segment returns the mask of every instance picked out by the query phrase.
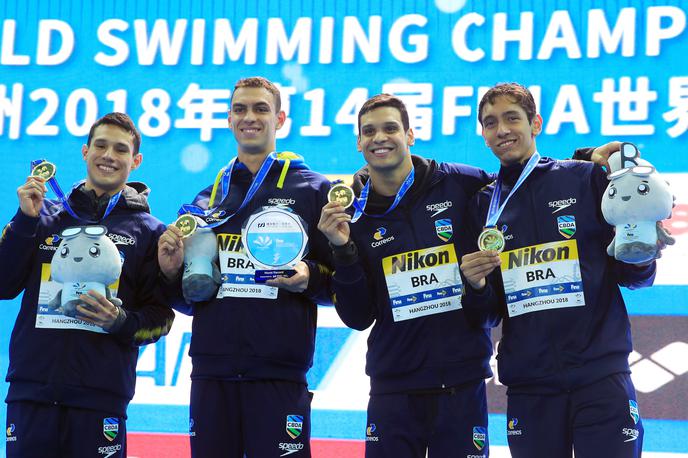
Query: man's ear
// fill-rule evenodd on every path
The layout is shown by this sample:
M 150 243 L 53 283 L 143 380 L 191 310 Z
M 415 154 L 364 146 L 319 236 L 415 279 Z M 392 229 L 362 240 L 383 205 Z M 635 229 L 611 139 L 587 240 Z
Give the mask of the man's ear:
M 286 114 L 284 111 L 280 111 L 277 115 L 277 120 L 278 120 L 276 129 L 278 129 L 279 130 L 284 124 L 286 120 Z
M 410 127 L 407 132 L 407 146 L 413 146 L 415 143 L 415 138 L 412 127 L 411 129 Z
M 136 169 L 140 166 L 143 159 L 143 156 L 141 152 L 139 152 L 139 153 L 133 156 L 133 160 L 134 160 L 132 165 L 131 168 L 132 171 Z
M 531 123 L 532 127 L 532 133 L 533 137 L 534 137 L 540 134 L 542 130 L 543 121 L 541 116 L 538 112 L 533 119 Z
M 83 146 L 82 144 L 82 151 L 81 149 L 83 159 L 85 162 L 88 151 L 88 145 L 84 144 Z

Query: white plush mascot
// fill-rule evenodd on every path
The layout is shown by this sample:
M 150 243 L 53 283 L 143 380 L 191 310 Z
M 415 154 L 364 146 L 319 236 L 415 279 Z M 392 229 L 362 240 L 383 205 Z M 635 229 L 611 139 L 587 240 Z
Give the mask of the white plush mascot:
M 107 227 L 98 225 L 69 227 L 63 230 L 60 235 L 62 240 L 51 261 L 51 275 L 53 280 L 62 284 L 62 288 L 47 306 L 54 310 L 60 310 L 65 316 L 76 317 L 76 306 L 83 302 L 78 297 L 83 294 L 87 294 L 87 290 L 94 290 L 100 293 L 117 306 L 121 306 L 121 300 L 112 297 L 108 285 L 113 284 L 121 275 L 122 261 L 117 247 L 107 236 Z
M 220 272 L 218 266 L 218 250 L 216 236 L 212 229 L 205 226 L 205 222 L 197 218 L 197 228 L 194 233 L 184 240 L 184 270 L 182 278 L 182 289 L 185 300 L 190 303 L 209 300 L 215 295 L 221 282 Z
M 673 205 L 673 196 L 668 184 L 650 163 L 640 158 L 637 147 L 630 143 L 622 143 L 620 151 L 612 154 L 609 158 L 610 173 L 608 186 L 602 200 L 602 212 L 607 222 L 616 228 L 615 236 L 607 249 L 608 254 L 623 262 L 634 264 L 646 263 L 660 256 L 660 246 L 673 244 L 673 239 L 660 227 L 659 222 L 670 217 Z

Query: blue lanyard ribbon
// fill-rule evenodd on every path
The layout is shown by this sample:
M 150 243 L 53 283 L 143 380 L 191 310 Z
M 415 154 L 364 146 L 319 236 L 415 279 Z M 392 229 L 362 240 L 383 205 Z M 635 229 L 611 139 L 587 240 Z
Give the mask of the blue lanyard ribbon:
M 359 198 L 354 200 L 353 205 L 355 210 L 351 222 L 354 223 L 364 214 L 371 217 L 379 218 L 385 216 L 396 208 L 404 196 L 414 183 L 415 175 L 415 169 L 411 167 L 411 170 L 400 187 L 391 206 L 382 214 L 371 214 L 365 213 L 365 208 L 368 200 L 370 189 L 371 181 L 370 177 L 362 190 Z
M 517 181 L 500 207 L 499 203 L 501 195 L 502 176 L 498 176 L 493 194 L 492 194 L 489 207 L 485 225 L 487 227 L 494 227 L 511 197 L 523 183 L 536 167 L 540 157 L 539 153 L 536 151 L 531 157 L 522 171 Z
M 214 214 L 224 201 L 229 194 L 230 190 L 232 173 L 237 163 L 237 159 L 235 156 L 226 167 L 220 179 L 221 197 L 215 200 L 219 203 L 215 206 L 206 210 L 197 205 L 189 204 L 182 205 L 178 211 L 178 215 L 189 213 L 204 219 Z M 267 156 L 253 180 L 239 208 L 234 212 L 221 220 L 210 223 L 205 227 L 213 228 L 222 225 L 246 207 L 249 202 L 254 196 L 265 180 L 274 162 L 278 160 L 278 153 L 272 152 Z
M 53 214 L 49 214 L 42 209 L 41 210 L 42 214 L 49 216 L 55 216 L 63 209 L 74 218 L 79 221 L 91 224 L 93 223 L 97 223 L 105 219 L 113 210 L 121 196 L 122 190 L 110 197 L 108 204 L 102 218 L 95 220 L 91 220 L 80 217 L 72 208 L 68 201 L 71 193 L 86 181 L 82 180 L 73 185 L 68 195 L 65 195 L 58 183 L 55 176 L 52 176 L 47 182 L 50 188 L 52 189 L 60 203 L 61 207 Z M 31 161 L 31 170 L 41 163 L 47 161 L 44 159 L 39 159 Z

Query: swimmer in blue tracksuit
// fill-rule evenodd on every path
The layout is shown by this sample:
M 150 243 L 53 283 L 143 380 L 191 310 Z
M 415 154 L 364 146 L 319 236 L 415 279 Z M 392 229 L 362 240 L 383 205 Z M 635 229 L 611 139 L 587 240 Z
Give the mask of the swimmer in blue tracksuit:
M 516 83 L 496 86 L 486 93 L 480 104 L 479 114 L 486 143 L 500 160 L 501 166 L 497 181 L 477 194 L 472 206 L 471 239 L 477 241 L 484 227 L 494 226 L 502 234 L 504 247 L 501 255 L 492 247 L 463 256 L 461 266 L 466 282 L 465 313 L 485 317 L 486 310 L 491 310 L 493 326 L 503 319 L 503 332 L 497 355 L 500 382 L 508 387 L 507 435 L 513 457 L 569 458 L 574 450 L 577 457 L 636 457 L 641 455 L 643 430 L 628 362 L 632 346 L 629 320 L 619 287 L 638 288 L 651 285 L 657 269 L 654 261 L 642 266 L 626 264 L 607 256 L 606 248 L 614 233 L 602 216 L 600 204 L 608 179 L 600 166 L 580 161 L 561 161 L 539 156 L 534 139 L 541 132 L 542 122 L 529 91 Z

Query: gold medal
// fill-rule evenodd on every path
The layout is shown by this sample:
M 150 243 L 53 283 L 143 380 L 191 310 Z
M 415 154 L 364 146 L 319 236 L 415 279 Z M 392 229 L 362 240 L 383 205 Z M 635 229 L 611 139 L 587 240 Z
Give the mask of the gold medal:
M 342 183 L 338 183 L 331 187 L 328 193 L 328 202 L 336 202 L 343 206 L 345 209 L 352 205 L 354 198 L 354 191 L 348 186 Z
M 503 235 L 501 231 L 494 227 L 486 227 L 481 233 L 478 239 L 478 246 L 481 251 L 486 251 L 491 250 L 499 252 L 502 252 L 505 246 L 505 240 Z
M 49 162 L 45 161 L 38 164 L 33 168 L 31 172 L 31 176 L 39 177 L 44 179 L 47 181 L 54 177 L 56 173 L 56 166 Z
M 197 223 L 196 219 L 193 215 L 186 213 L 188 214 L 181 215 L 174 223 L 175 226 L 181 230 L 183 239 L 184 238 L 191 236 L 195 231 L 197 227 Z

